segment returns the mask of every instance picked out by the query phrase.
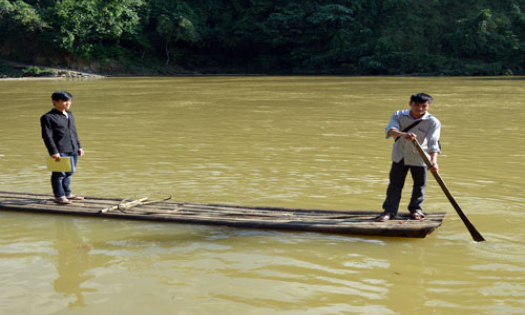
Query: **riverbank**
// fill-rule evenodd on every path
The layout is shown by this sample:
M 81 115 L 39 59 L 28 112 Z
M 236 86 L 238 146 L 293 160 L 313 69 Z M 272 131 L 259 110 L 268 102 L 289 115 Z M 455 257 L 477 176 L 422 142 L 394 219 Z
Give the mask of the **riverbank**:
M 117 77 L 142 76 L 254 76 L 269 75 L 262 73 L 244 73 L 238 69 L 235 71 L 222 71 L 213 68 L 209 69 L 202 69 L 202 71 L 194 71 L 181 69 L 176 67 L 156 65 L 152 65 L 151 68 L 145 68 L 129 70 L 124 69 L 116 70 L 114 69 L 110 71 L 102 73 L 87 72 L 69 68 L 60 68 L 37 65 L 33 65 L 16 62 L 3 59 L 0 59 L 0 80 L 39 80 L 56 79 L 79 78 L 87 79 L 94 78 Z
M 235 71 L 221 71 L 217 69 L 202 69 L 202 71 L 194 71 L 181 69 L 177 67 L 157 65 L 153 65 L 149 68 L 125 69 L 117 67 L 119 69 L 111 69 L 106 72 L 102 71 L 98 73 L 78 70 L 70 68 L 42 66 L 43 65 L 33 65 L 16 62 L 3 59 L 0 59 L 0 80 L 37 80 L 56 79 L 79 78 L 87 79 L 94 78 L 117 77 L 144 76 L 235 76 L 239 75 L 246 76 L 253 76 L 268 75 L 263 73 L 243 73 L 239 70 Z
M 32 65 L 6 60 L 0 60 L 0 80 L 21 80 L 44 79 L 54 79 L 77 78 L 103 78 L 105 75 L 69 69 L 58 68 Z
M 4 59 L 0 59 L 0 81 L 13 80 L 34 80 L 79 79 L 93 79 L 111 77 L 132 77 L 157 76 L 174 77 L 181 76 L 186 77 L 207 76 L 272 76 L 276 75 L 293 76 L 357 76 L 355 75 L 349 75 L 317 73 L 257 73 L 254 71 L 243 72 L 244 69 L 237 68 L 233 69 L 205 68 L 193 70 L 187 70 L 176 67 L 150 63 L 150 67 L 130 67 L 129 69 L 123 66 L 117 66 L 105 68 L 87 66 L 81 67 L 84 71 L 72 68 L 36 65 L 32 65 L 8 60 Z M 412 74 L 386 75 L 382 76 L 397 77 L 426 77 L 463 76 L 459 74 L 454 75 L 452 74 L 447 75 L 435 73 L 413 73 Z M 508 74 L 504 76 L 498 76 L 507 79 L 516 79 L 523 80 L 523 76 L 516 76 Z M 96 69 L 100 70 L 97 74 L 91 69 Z M 371 74 L 363 76 L 379 76 Z M 479 76 L 471 74 L 465 76 Z

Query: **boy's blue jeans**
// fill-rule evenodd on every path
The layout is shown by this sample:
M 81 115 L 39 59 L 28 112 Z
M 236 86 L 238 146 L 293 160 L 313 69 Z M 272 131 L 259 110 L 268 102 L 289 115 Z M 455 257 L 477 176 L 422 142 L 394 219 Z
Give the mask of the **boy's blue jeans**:
M 70 185 L 71 177 L 75 171 L 76 166 L 78 159 L 78 153 L 60 153 L 60 157 L 72 157 L 72 172 L 52 172 L 51 178 L 51 182 L 53 190 L 54 196 L 57 198 L 64 198 L 71 195 Z
M 405 165 L 403 159 L 398 163 L 393 162 L 390 173 L 390 182 L 387 191 L 387 197 L 383 204 L 384 211 L 392 215 L 392 217 L 396 215 L 398 211 L 402 192 L 408 170 L 410 170 L 414 182 L 413 186 L 411 199 L 408 208 L 409 212 L 413 213 L 418 210 L 422 210 L 421 206 L 424 200 L 424 196 L 427 178 L 427 166 L 413 166 Z

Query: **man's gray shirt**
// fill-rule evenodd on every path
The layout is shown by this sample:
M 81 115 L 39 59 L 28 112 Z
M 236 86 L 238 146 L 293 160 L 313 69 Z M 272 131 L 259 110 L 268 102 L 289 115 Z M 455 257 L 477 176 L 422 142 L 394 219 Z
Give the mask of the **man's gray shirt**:
M 393 127 L 400 131 L 409 126 L 417 120 L 422 120 L 418 125 L 406 131 L 416 134 L 418 140 L 425 152 L 435 152 L 440 153 L 440 146 L 438 142 L 440 135 L 441 124 L 439 120 L 427 112 L 419 119 L 414 119 L 410 114 L 410 109 L 406 110 L 401 110 L 394 112 L 386 129 L 386 139 L 391 137 L 387 134 Z M 425 166 L 425 164 L 412 142 L 401 137 L 399 140 L 394 142 L 392 154 L 392 161 L 397 163 L 404 159 L 404 164 L 414 166 Z

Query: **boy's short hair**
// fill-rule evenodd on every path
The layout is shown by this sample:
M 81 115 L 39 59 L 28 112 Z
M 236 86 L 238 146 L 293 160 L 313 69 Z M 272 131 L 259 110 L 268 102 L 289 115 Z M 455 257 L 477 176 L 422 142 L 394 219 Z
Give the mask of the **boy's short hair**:
M 65 101 L 73 99 L 73 95 L 66 91 L 57 91 L 53 93 L 51 97 L 53 101 L 58 101 L 62 100 Z
M 412 95 L 410 101 L 413 102 L 420 104 L 428 102 L 431 103 L 433 102 L 433 98 L 429 95 L 424 93 L 417 93 Z

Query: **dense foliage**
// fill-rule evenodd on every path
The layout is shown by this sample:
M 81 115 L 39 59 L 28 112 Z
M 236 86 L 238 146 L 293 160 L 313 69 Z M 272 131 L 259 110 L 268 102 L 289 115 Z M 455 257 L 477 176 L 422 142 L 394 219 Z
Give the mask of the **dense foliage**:
M 147 70 L 164 71 L 188 70 L 211 73 L 215 72 L 305 74 L 391 75 L 398 74 L 459 75 L 488 75 L 525 74 L 525 0 L 309 0 L 51 0 L 0 0 L 0 57 L 31 63 L 91 67 L 94 71 L 143 72 Z

